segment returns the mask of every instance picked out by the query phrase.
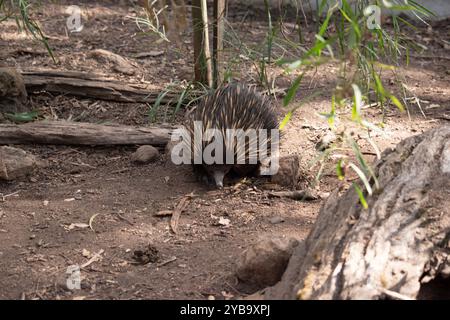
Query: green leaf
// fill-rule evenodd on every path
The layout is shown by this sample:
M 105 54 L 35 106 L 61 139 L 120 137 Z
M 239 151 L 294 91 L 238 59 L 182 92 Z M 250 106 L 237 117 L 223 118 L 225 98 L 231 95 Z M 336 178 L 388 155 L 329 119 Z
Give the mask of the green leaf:
M 283 100 L 283 106 L 286 107 L 291 101 L 295 95 L 301 82 L 304 75 L 304 72 L 297 77 L 289 89 L 285 96 Z
M 350 163 L 349 166 L 350 167 L 355 171 L 360 178 L 364 185 L 369 195 L 372 195 L 372 189 L 366 176 L 362 171 L 362 170 L 352 163 Z
M 352 115 L 352 119 L 353 121 L 357 121 L 359 122 L 361 118 L 360 113 L 360 112 L 362 105 L 362 94 L 359 88 L 356 84 L 352 84 L 353 92 L 354 90 L 353 102 Z
M 337 164 L 336 169 L 337 175 L 339 180 L 344 180 L 345 176 L 344 170 L 342 164 L 343 160 L 341 159 L 340 158 Z
M 284 118 L 280 124 L 279 129 L 282 130 L 289 121 L 291 119 L 293 112 L 294 111 L 289 111 Z
M 436 16 L 436 14 L 430 10 L 423 6 L 419 4 L 416 1 L 410 0 L 409 1 L 416 11 L 418 11 L 426 15 Z
M 405 112 L 405 109 L 403 105 L 394 95 L 390 95 L 389 97 L 392 102 L 395 106 L 397 106 L 398 109 L 403 112 L 404 110 Z
M 157 111 L 158 111 L 162 100 L 169 92 L 168 90 L 159 94 L 152 108 L 151 107 L 148 113 L 148 115 L 151 122 L 156 121 L 156 119 Z
M 323 36 L 325 33 L 328 27 L 329 22 L 332 15 L 333 14 L 329 11 L 327 14 L 326 18 L 322 25 L 321 26 L 321 27 L 318 34 L 321 36 Z
M 378 75 L 374 72 L 373 73 L 373 77 L 375 81 L 375 90 L 379 98 L 380 98 L 381 102 L 383 102 L 386 96 L 386 93 L 381 81 L 381 80 Z
M 357 36 L 357 39 L 360 39 L 361 37 L 361 31 L 360 29 L 357 21 L 352 19 L 343 9 L 340 9 L 341 12 L 345 19 L 346 19 L 351 23 L 352 27 L 352 28 Z
M 30 122 L 35 120 L 38 116 L 38 112 L 36 111 L 31 111 L 33 112 L 21 113 L 7 113 L 6 116 L 9 119 L 14 122 Z
M 179 98 L 173 114 L 173 116 L 175 116 L 181 107 L 182 104 L 184 100 L 186 94 L 189 89 L 189 86 L 182 91 L 182 92 Z
M 366 201 L 363 193 L 361 189 L 354 183 L 353 184 L 353 185 L 359 197 L 360 202 L 364 209 L 368 209 L 368 205 Z

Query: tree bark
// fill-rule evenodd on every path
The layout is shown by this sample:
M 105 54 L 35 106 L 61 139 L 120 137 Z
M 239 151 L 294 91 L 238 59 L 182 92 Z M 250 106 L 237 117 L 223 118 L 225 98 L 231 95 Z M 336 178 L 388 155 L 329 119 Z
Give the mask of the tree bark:
M 214 0 L 214 15 L 213 38 L 213 83 L 215 88 L 219 87 L 223 80 L 223 49 L 224 27 L 225 4 L 225 0 Z
M 371 196 L 365 196 L 370 208 L 366 210 L 360 205 L 357 193 L 351 187 L 340 199 L 335 191 L 321 208 L 316 222 L 308 238 L 295 249 L 282 280 L 276 285 L 266 291 L 265 299 L 400 299 L 443 298 L 435 291 L 426 295 L 426 290 L 433 282 L 438 288 L 438 283 L 450 277 L 450 126 L 446 125 L 407 139 L 400 143 L 395 149 L 386 150 L 374 168 L 381 188 Z M 449 294 L 447 282 L 446 287 L 447 298 Z
M 139 128 L 127 126 L 113 125 L 100 125 L 88 123 L 81 123 L 61 121 L 43 121 L 18 125 L 12 124 L 4 124 L 0 125 L 0 145 L 5 144 L 52 144 L 75 145 L 144 145 L 165 146 L 170 139 L 170 135 L 173 129 L 169 127 L 141 127 Z

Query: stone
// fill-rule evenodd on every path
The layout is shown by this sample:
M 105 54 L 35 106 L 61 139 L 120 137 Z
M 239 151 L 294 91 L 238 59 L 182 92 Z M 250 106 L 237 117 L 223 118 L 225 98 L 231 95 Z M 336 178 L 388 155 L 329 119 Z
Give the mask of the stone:
M 290 156 L 281 157 L 279 160 L 279 169 L 277 173 L 271 177 L 271 182 L 279 185 L 287 187 L 291 187 L 291 188 L 296 186 L 299 175 L 300 161 L 298 155 L 288 155 Z
M 319 141 L 316 145 L 316 149 L 319 151 L 324 151 L 330 147 L 337 139 L 336 135 L 333 132 L 329 131 L 319 140 Z
M 25 86 L 22 75 L 14 68 L 0 67 L 0 112 L 9 113 L 19 113 L 31 111 L 26 107 L 27 98 L 27 94 Z
M 33 172 L 38 166 L 38 161 L 36 157 L 21 149 L 5 146 L 0 147 L 0 180 L 14 180 L 21 177 L 26 176 Z
M 143 164 L 149 163 L 154 161 L 158 158 L 159 154 L 159 151 L 154 147 L 149 145 L 146 145 L 139 147 L 131 156 L 132 161 Z

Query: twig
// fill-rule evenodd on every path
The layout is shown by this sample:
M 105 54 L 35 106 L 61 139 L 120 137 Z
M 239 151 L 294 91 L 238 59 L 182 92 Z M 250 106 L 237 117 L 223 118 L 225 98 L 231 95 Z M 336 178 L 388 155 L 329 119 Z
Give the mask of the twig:
M 393 298 L 397 300 L 416 300 L 412 298 L 402 294 L 387 289 L 381 288 L 379 288 L 380 291 L 387 296 Z
M 267 194 L 271 197 L 277 197 L 284 198 L 282 197 L 289 198 L 294 200 L 307 201 L 311 201 L 319 199 L 317 198 L 319 197 L 312 195 L 310 192 L 302 190 L 300 191 L 286 191 L 270 192 Z
M 174 256 L 158 264 L 157 263 L 157 267 L 161 267 L 177 260 L 177 257 Z
M 410 55 L 415 58 L 428 59 L 435 59 L 446 60 L 450 60 L 450 57 L 448 56 L 442 56 L 426 55 Z
M 80 269 L 83 269 L 95 262 L 98 261 L 101 256 L 104 252 L 104 250 L 102 249 L 94 255 L 91 259 L 82 265 L 81 264 Z
M 449 121 L 450 121 L 450 116 L 444 114 L 444 115 L 436 117 L 438 119 Z
M 117 174 L 130 171 L 132 169 L 128 167 L 129 168 L 124 168 L 117 170 L 116 170 L 110 173 L 113 174 Z
M 122 216 L 119 212 L 115 212 L 120 219 L 127 222 L 128 223 L 133 226 L 134 226 L 134 223 L 130 221 L 126 218 Z
M 2 202 L 5 202 L 7 197 L 13 196 L 19 193 L 19 191 L 15 191 L 17 192 L 14 192 L 10 194 L 5 195 L 1 194 L 0 195 L 2 199 L 1 203 Z
M 192 193 L 182 198 L 174 210 L 171 218 L 170 225 L 172 231 L 176 234 L 178 230 L 179 219 L 183 210 L 187 207 L 188 204 L 192 197 Z
M 96 167 L 85 163 L 67 162 L 70 164 L 77 166 L 88 167 L 94 169 L 96 169 Z

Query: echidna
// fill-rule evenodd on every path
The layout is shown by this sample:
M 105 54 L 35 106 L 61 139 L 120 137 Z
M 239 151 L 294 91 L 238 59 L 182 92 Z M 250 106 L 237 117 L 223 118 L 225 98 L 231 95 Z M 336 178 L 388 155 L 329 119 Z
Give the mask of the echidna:
M 257 170 L 261 162 L 262 157 L 270 157 L 272 141 L 274 141 L 274 129 L 278 134 L 278 123 L 274 108 L 269 99 L 243 84 L 229 84 L 220 87 L 204 97 L 190 116 L 187 127 L 191 140 L 191 159 L 194 166 L 194 172 L 202 178 L 214 183 L 219 188 L 223 187 L 224 176 L 232 172 L 240 176 L 248 175 Z M 195 139 L 195 133 L 200 131 L 202 137 L 200 141 Z M 213 157 L 208 159 L 204 156 L 209 154 Z

